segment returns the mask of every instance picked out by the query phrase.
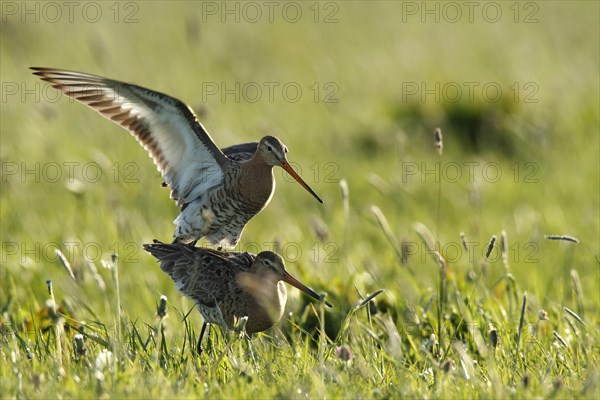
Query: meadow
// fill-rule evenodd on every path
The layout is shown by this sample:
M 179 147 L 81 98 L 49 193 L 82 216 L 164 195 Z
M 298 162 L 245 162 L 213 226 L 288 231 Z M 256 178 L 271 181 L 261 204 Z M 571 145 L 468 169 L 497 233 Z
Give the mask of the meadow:
M 389 1 L 279 2 L 5 2 L 1 2 L 0 219 L 0 398 L 8 398 L 528 398 L 599 398 L 600 302 L 600 5 L 596 2 L 393 2 Z M 156 239 L 170 242 L 178 212 L 147 154 L 126 131 L 59 93 L 30 73 L 31 66 L 59 67 L 133 82 L 188 102 L 220 148 L 274 134 L 288 146 L 290 162 L 325 202 L 319 204 L 279 168 L 275 170 L 277 189 L 269 206 L 249 222 L 237 251 L 274 250 L 283 255 L 288 270 L 335 306 L 329 310 L 289 287 L 286 314 L 274 328 L 248 338 L 212 327 L 199 357 L 194 352 L 203 319 L 141 245 Z M 434 129 L 443 133 L 443 149 L 435 146 Z

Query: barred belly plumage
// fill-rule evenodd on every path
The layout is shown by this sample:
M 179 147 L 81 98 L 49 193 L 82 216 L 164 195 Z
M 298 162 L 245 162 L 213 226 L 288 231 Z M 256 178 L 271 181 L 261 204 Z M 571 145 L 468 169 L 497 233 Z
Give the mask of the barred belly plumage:
M 274 189 L 274 185 L 264 193 L 257 193 L 261 197 L 259 201 L 249 202 L 247 196 L 242 196 L 239 191 L 231 190 L 226 186 L 217 187 L 206 196 L 196 200 L 188 205 L 186 207 L 175 221 L 177 228 L 174 236 L 181 238 L 183 242 L 191 242 L 196 238 L 204 236 L 211 244 L 227 247 L 232 247 L 236 246 L 248 221 L 262 210 L 268 202 Z

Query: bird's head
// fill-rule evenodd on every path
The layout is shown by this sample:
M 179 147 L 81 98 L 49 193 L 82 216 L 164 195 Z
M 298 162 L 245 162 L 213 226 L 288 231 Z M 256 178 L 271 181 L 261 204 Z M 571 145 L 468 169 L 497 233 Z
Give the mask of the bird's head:
M 258 156 L 263 160 L 265 164 L 272 166 L 279 166 L 287 172 L 302 186 L 310 193 L 321 203 L 324 203 L 321 199 L 302 179 L 294 170 L 289 163 L 286 157 L 288 150 L 286 146 L 278 139 L 272 136 L 265 136 L 260 141 L 257 150 Z
M 265 136 L 260 140 L 257 151 L 266 164 L 272 166 L 282 166 L 288 163 L 286 156 L 286 154 L 288 151 L 287 147 L 278 139 L 272 136 Z
M 275 277 L 276 280 L 285 282 L 297 288 L 316 300 L 323 301 L 319 295 L 292 276 L 285 268 L 284 259 L 279 255 L 270 251 L 265 251 L 258 254 L 253 264 L 252 269 L 257 275 Z M 328 307 L 333 307 L 329 302 L 324 301 Z

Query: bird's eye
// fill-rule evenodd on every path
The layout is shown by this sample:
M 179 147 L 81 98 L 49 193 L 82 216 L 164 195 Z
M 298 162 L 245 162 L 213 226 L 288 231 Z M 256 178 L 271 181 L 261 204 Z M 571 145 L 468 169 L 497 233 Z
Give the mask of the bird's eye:
M 269 144 L 267 147 L 268 151 L 272 152 L 272 148 Z

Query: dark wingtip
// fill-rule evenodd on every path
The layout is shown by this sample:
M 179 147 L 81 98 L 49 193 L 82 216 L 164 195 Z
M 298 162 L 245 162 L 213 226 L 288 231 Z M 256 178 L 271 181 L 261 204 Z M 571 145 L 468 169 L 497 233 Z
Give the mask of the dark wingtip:
M 52 68 L 42 67 L 29 67 L 30 70 L 34 71 L 36 71 L 32 74 L 40 76 L 44 74 L 47 71 L 52 70 Z
M 33 71 L 32 74 L 38 76 L 43 76 L 44 72 L 44 68 L 38 67 L 29 67 L 29 69 Z
M 153 239 L 153 243 L 151 244 L 143 244 L 143 247 L 147 252 L 152 253 L 152 251 L 157 249 L 157 245 L 163 245 L 164 243 L 156 239 Z

